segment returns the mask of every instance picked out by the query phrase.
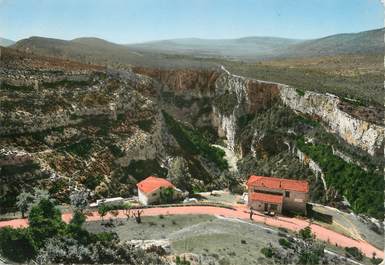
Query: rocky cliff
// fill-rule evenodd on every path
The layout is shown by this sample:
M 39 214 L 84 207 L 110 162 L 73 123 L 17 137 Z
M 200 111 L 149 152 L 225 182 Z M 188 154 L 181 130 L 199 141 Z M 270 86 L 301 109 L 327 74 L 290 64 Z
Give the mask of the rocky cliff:
M 212 102 L 212 123 L 218 130 L 218 135 L 226 137 L 230 149 L 235 150 L 235 137 L 237 130 L 237 120 L 244 115 L 256 113 L 271 106 L 275 101 L 279 100 L 296 112 L 308 116 L 313 119 L 323 122 L 331 132 L 335 133 L 349 144 L 358 147 L 372 155 L 381 155 L 384 139 L 384 127 L 381 118 L 382 110 L 378 110 L 352 105 L 331 94 L 322 94 L 309 91 L 303 92 L 295 88 L 282 84 L 252 79 L 231 74 L 223 68 L 214 70 L 180 69 L 173 70 L 137 68 L 133 71 L 156 78 L 163 86 L 163 91 L 171 92 L 188 100 L 195 98 L 210 98 Z
M 385 130 L 381 120 L 376 123 L 369 121 L 363 117 L 354 117 L 351 113 L 347 112 L 342 109 L 342 102 L 338 97 L 328 94 L 323 94 L 307 91 L 302 94 L 296 89 L 286 85 L 281 84 L 250 79 L 238 76 L 235 76 L 225 72 L 216 81 L 216 96 L 220 96 L 227 92 L 230 97 L 236 97 L 236 102 L 226 110 L 218 111 L 218 108 L 214 108 L 214 124 L 217 124 L 221 134 L 226 135 L 230 148 L 234 150 L 234 136 L 237 130 L 236 120 L 240 117 L 246 114 L 255 113 L 262 109 L 266 108 L 279 98 L 283 103 L 296 112 L 308 116 L 313 119 L 322 121 L 327 128 L 332 132 L 336 134 L 349 144 L 356 146 L 367 152 L 371 155 L 380 155 L 383 153 L 384 135 Z
M 4 154 L 13 154 L 15 150 L 24 156 L 17 156 L 15 164 L 9 164 L 10 156 L 0 160 L 0 180 L 3 185 L 0 195 L 2 205 L 11 206 L 19 190 L 25 187 L 23 181 L 28 180 L 31 187 L 36 184 L 47 188 L 61 200 L 68 199 L 68 189 L 79 185 L 90 189 L 95 196 L 129 196 L 135 193 L 135 183 L 148 175 L 167 176 L 170 161 L 181 155 L 187 162 L 196 189 L 223 188 L 223 182 L 218 179 L 227 173 L 223 150 L 217 148 L 211 144 L 224 144 L 240 159 L 248 159 L 249 173 L 263 168 L 263 175 L 275 172 L 284 176 L 308 177 L 308 171 L 299 167 L 297 155 L 292 153 L 297 138 L 306 133 L 324 133 L 316 128 L 320 124 L 343 141 L 344 145 L 357 147 L 371 155 L 378 156 L 382 151 L 384 127 L 380 122 L 373 122 L 373 115 L 365 115 L 365 108 L 354 108 L 334 96 L 307 92 L 303 93 L 286 85 L 256 80 L 231 74 L 223 68 L 213 69 L 165 69 L 135 68 L 131 71 L 122 71 L 25 54 L 6 49 L 1 53 L 0 70 L 0 137 L 0 144 Z M 280 166 L 269 172 L 269 163 L 274 163 Z M 316 168 L 316 160 L 308 166 Z
M 340 108 L 341 104 L 341 100 L 336 96 L 328 94 L 325 95 L 307 91 L 301 96 L 296 89 L 285 85 L 279 85 L 281 98 L 284 103 L 294 110 L 323 121 L 332 132 L 337 134 L 348 143 L 358 147 L 372 155 L 380 155 L 383 153 L 384 135 L 385 130 L 383 125 L 375 124 L 358 117 L 354 117 Z

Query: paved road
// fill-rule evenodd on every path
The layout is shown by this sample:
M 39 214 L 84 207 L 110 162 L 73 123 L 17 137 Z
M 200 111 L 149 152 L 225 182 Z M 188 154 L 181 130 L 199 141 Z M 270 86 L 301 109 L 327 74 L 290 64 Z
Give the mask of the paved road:
M 255 213 L 253 217 L 253 221 L 259 223 L 263 223 L 269 226 L 276 227 L 282 227 L 292 231 L 297 231 L 309 225 L 311 226 L 312 231 L 318 239 L 340 247 L 358 247 L 366 256 L 371 258 L 374 251 L 378 257 L 384 258 L 384 251 L 376 248 L 367 242 L 362 240 L 356 240 L 315 224 L 309 224 L 309 221 L 296 218 L 281 217 L 269 217 L 259 213 Z M 217 207 L 205 206 L 190 206 L 188 207 L 151 208 L 147 209 L 144 209 L 142 216 L 172 215 L 185 214 L 203 214 L 220 216 L 245 220 L 249 220 L 249 214 L 247 206 L 237 206 L 235 210 Z M 13 220 L 0 222 L 0 227 L 8 226 L 17 227 L 25 227 L 29 225 L 27 219 L 15 219 Z M 93 212 L 91 216 L 87 216 L 87 221 L 96 221 L 101 219 L 97 212 Z M 72 217 L 71 213 L 65 213 L 61 216 L 65 222 L 69 222 Z M 126 218 L 123 211 L 119 211 L 117 218 Z M 114 218 L 108 214 L 104 219 Z

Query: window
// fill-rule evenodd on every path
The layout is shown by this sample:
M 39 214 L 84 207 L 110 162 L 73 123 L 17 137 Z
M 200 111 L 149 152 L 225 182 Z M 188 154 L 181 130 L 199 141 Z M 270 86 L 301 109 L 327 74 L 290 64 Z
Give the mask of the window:
M 290 197 L 290 192 L 289 191 L 285 191 L 285 197 L 288 197 L 286 198 Z
M 275 204 L 270 204 L 270 210 L 275 211 L 277 210 L 277 205 Z

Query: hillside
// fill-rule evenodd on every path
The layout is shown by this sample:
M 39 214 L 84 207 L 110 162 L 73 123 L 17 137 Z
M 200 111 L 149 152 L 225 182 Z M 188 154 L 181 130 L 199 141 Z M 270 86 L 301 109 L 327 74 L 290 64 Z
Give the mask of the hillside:
M 311 184 L 312 200 L 335 206 L 341 205 L 342 196 L 348 199 L 353 211 L 381 218 L 383 201 L 380 169 L 382 165 L 384 127 L 378 113 L 369 108 L 359 107 L 332 96 L 308 92 L 285 85 L 232 75 L 224 69 L 207 70 L 197 69 L 168 69 L 133 67 L 132 71 L 114 70 L 99 66 L 34 55 L 2 47 L 2 59 L 0 63 L 0 77 L 3 81 L 0 91 L 2 101 L 0 115 L 1 129 L 0 175 L 3 187 L 0 197 L 3 212 L 14 208 L 16 195 L 22 190 L 30 190 L 36 186 L 48 189 L 53 197 L 62 202 L 68 202 L 68 190 L 75 186 L 82 186 L 92 191 L 93 198 L 120 196 L 128 197 L 134 194 L 136 183 L 149 175 L 166 177 L 177 161 L 185 161 L 183 178 L 190 175 L 183 188 L 193 192 L 227 188 L 242 193 L 241 183 L 251 174 L 272 175 L 285 178 L 308 179 Z M 224 151 L 211 145 L 220 145 L 234 152 L 238 160 L 236 173 L 229 171 Z M 320 180 L 308 165 L 311 158 L 324 170 L 327 187 L 323 187 Z M 350 192 L 358 182 L 361 188 L 354 193 Z
M 383 39 L 384 33 L 384 28 L 356 33 L 338 34 L 317 39 L 309 40 L 300 40 L 270 37 L 248 37 L 236 39 L 201 39 L 195 38 L 166 40 L 127 45 L 128 47 L 142 51 L 162 52 L 172 54 L 181 54 L 190 55 L 198 57 L 210 57 L 239 59 L 247 61 L 286 58 L 301 58 L 323 56 L 331 56 L 349 54 L 378 54 L 383 53 L 385 47 Z
M 92 63 L 107 64 L 118 61 L 128 63 L 142 56 L 140 54 L 133 52 L 123 46 L 105 41 L 101 39 L 93 38 L 86 38 L 76 39 L 69 41 L 57 39 L 37 37 L 32 37 L 30 38 L 21 40 L 12 46 L 13 47 L 23 51 L 36 53 L 42 55 L 51 56 L 70 59 L 80 61 L 87 63 L 92 62 Z
M 383 45 L 382 36 L 383 28 L 354 34 L 341 34 L 315 40 L 301 41 L 276 38 L 258 37 L 252 37 L 233 40 L 204 40 L 195 38 L 152 42 L 127 46 L 115 44 L 98 38 L 81 38 L 68 41 L 46 38 L 34 37 L 17 42 L 13 47 L 25 51 L 79 61 L 85 63 L 93 63 L 121 69 L 128 69 L 134 66 L 142 66 L 166 69 L 186 68 L 211 69 L 223 65 L 234 73 L 248 77 L 285 83 L 308 90 L 331 93 L 354 100 L 358 100 L 360 104 L 382 106 L 383 90 L 383 64 L 382 55 Z M 261 47 L 265 54 L 280 50 L 280 55 L 276 54 L 268 60 L 256 61 L 253 57 L 258 51 L 244 58 L 245 54 L 253 52 L 256 47 Z M 221 55 L 221 53 L 232 53 L 235 57 Z
M 300 40 L 270 37 L 248 37 L 236 39 L 203 39 L 193 38 L 165 40 L 125 45 L 120 45 L 97 38 L 80 38 L 69 41 L 47 38 L 33 37 L 19 41 L 12 46 L 18 49 L 31 51 L 40 54 L 61 56 L 77 60 L 88 60 L 101 63 L 117 62 L 128 64 L 159 63 L 163 60 L 169 60 L 176 55 L 180 61 L 181 56 L 201 58 L 234 59 L 251 62 L 260 60 L 292 58 L 304 58 L 324 56 L 334 56 L 352 54 L 366 55 L 381 54 L 385 48 L 383 40 L 384 28 L 359 33 L 339 34 L 312 40 Z
M 136 51 L 123 45 L 116 44 L 99 38 L 78 38 L 70 41 L 57 39 L 38 37 L 31 37 L 31 38 L 20 40 L 11 47 L 19 50 L 40 55 L 73 60 L 85 63 L 93 63 L 118 68 L 128 68 L 132 65 L 144 65 L 158 67 L 168 65 L 169 67 L 185 65 L 196 65 L 201 66 L 200 64 L 191 60 L 185 60 L 179 57 L 165 55 L 142 51 Z
M 195 38 L 177 39 L 157 41 L 135 44 L 130 44 L 126 46 L 139 51 L 145 51 L 158 52 L 172 54 L 180 54 L 189 55 L 197 57 L 204 57 L 234 58 L 246 60 L 269 58 L 281 50 L 286 48 L 291 45 L 303 42 L 300 40 L 269 37 L 244 37 L 246 38 L 232 39 L 203 39 Z
M 7 47 L 13 45 L 15 42 L 11 40 L 5 38 L 1 38 L 0 36 L 0 46 Z
M 333 55 L 355 54 L 382 54 L 385 48 L 384 39 L 385 28 L 372 30 L 357 33 L 343 34 L 339 34 L 313 40 L 309 40 L 289 46 L 284 50 L 278 53 L 276 57 L 287 57 L 291 58 L 296 57 L 335 56 Z

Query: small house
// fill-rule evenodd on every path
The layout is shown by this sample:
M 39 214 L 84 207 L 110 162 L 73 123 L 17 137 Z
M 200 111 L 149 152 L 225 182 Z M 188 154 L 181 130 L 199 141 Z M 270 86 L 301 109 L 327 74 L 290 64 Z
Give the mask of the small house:
M 247 182 L 248 190 L 248 204 L 251 209 L 267 212 L 281 213 L 284 211 L 290 211 L 306 213 L 306 205 L 309 199 L 309 186 L 307 180 L 296 180 L 262 176 L 251 176 Z
M 161 202 L 161 194 L 164 189 L 171 188 L 173 191 L 173 198 L 171 199 L 176 199 L 182 197 L 182 190 L 178 189 L 169 181 L 163 178 L 156 177 L 150 176 L 145 179 L 141 181 L 137 184 L 138 192 L 138 198 L 140 203 L 144 205 L 155 204 Z

